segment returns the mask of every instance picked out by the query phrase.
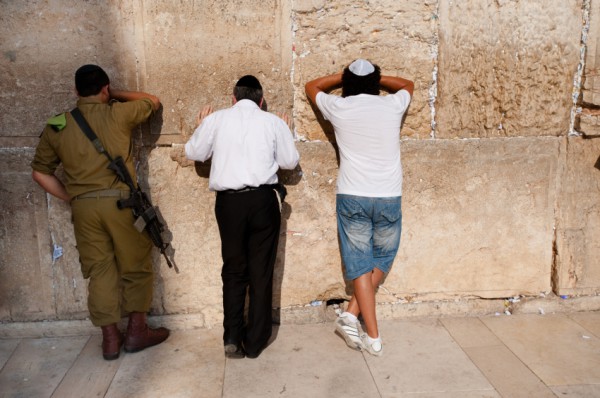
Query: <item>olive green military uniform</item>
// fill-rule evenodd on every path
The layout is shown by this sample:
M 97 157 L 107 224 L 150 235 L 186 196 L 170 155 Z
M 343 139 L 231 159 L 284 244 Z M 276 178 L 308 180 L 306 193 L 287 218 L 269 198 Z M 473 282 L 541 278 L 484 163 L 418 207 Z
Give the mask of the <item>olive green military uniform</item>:
M 96 326 L 104 326 L 119 322 L 123 312 L 148 312 L 151 303 L 153 283 L 153 272 L 151 258 L 152 243 L 147 234 L 138 232 L 133 225 L 134 221 L 131 209 L 117 209 L 117 199 L 129 197 L 129 188 L 117 178 L 114 172 L 108 169 L 108 159 L 97 151 L 92 143 L 81 130 L 69 112 L 51 119 L 41 135 L 31 167 L 39 172 L 52 175 L 61 163 L 64 169 L 65 187 L 70 196 L 75 235 L 84 279 L 89 277 L 88 294 L 88 306 L 92 323 Z M 152 113 L 152 102 L 146 99 L 121 103 L 117 102 L 110 105 L 86 98 L 80 98 L 77 104 L 88 123 L 112 157 L 122 156 L 135 181 L 135 169 L 133 165 L 131 136 L 133 128 L 148 118 Z M 122 303 L 119 297 L 122 285 Z

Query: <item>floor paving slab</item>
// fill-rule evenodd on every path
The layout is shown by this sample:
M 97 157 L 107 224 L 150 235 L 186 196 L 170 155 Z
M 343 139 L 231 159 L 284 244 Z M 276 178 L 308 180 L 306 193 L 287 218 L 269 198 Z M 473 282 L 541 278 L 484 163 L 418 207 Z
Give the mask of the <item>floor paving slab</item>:
M 0 372 L 0 394 L 3 398 L 14 397 L 41 398 L 50 397 L 89 339 L 89 335 L 79 337 L 73 337 L 34 339 L 22 339 L 10 358 Z
M 600 384 L 600 339 L 593 335 L 580 325 L 565 315 L 514 315 L 497 317 L 483 317 L 482 320 L 516 356 L 548 386 Z
M 343 339 L 334 333 L 333 324 L 314 324 L 301 326 L 283 325 L 278 328 L 275 339 L 258 358 L 227 360 L 223 398 L 251 397 L 349 397 L 380 397 L 376 386 L 362 354 L 347 347 Z
M 9 339 L 7 340 L 0 340 L 0 371 L 11 356 L 18 345 L 21 339 Z
M 580 385 L 576 386 L 558 386 L 552 387 L 552 391 L 554 391 L 558 397 L 581 398 L 587 398 L 600 397 L 600 385 Z
M 555 397 L 554 393 L 501 342 L 479 318 L 444 318 L 440 320 L 454 339 L 462 348 L 473 362 L 502 396 L 518 398 L 522 397 L 526 398 L 533 397 L 539 398 L 550 397 Z
M 53 398 L 64 398 L 99 397 L 104 397 L 121 363 L 123 356 L 116 360 L 109 361 L 105 361 L 101 355 L 102 336 L 95 335 L 90 337 L 88 342 L 83 349 L 52 395 Z
M 600 312 L 581 312 L 577 313 L 568 314 L 568 316 L 591 333 L 595 335 L 595 337 L 600 338 Z
M 106 395 L 107 398 L 159 398 L 169 397 L 194 398 L 201 397 L 206 398 L 221 397 L 223 386 L 223 378 L 225 362 L 223 354 L 221 336 L 223 332 L 216 329 L 200 329 L 196 330 L 173 332 L 169 338 L 163 343 L 136 353 L 122 353 L 123 358 L 120 366 Z
M 420 396 L 476 396 L 499 397 L 492 386 L 445 329 L 439 319 L 425 318 L 426 319 L 380 321 L 380 331 L 384 345 L 384 353 L 382 357 L 373 357 L 365 352 L 365 357 L 382 397 L 400 397 L 415 394 Z

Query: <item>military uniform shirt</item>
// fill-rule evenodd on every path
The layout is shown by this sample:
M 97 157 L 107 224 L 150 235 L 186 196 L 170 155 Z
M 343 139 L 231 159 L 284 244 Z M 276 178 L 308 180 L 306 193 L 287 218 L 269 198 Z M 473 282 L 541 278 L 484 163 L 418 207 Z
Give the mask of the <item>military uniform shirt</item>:
M 107 168 L 109 163 L 105 155 L 98 152 L 95 147 L 80 128 L 69 112 L 66 112 L 66 126 L 59 131 L 55 131 L 50 125 L 46 126 L 41 136 L 31 165 L 33 169 L 39 172 L 50 175 L 54 174 L 61 161 L 64 168 L 66 192 L 73 197 L 89 192 L 107 189 L 115 189 L 126 190 L 130 189 L 123 182 L 119 181 L 114 171 Z M 134 181 L 136 180 L 132 156 L 132 145 L 131 141 L 132 129 L 145 120 L 152 114 L 152 102 L 148 99 L 124 102 L 102 103 L 96 99 L 80 98 L 77 105 L 90 126 L 102 143 L 105 149 L 112 158 L 122 156 Z

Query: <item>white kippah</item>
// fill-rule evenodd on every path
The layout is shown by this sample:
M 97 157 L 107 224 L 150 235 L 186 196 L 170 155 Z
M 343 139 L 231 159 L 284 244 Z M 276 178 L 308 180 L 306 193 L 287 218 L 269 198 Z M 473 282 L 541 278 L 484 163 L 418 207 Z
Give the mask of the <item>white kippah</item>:
M 357 59 L 349 66 L 349 70 L 353 73 L 358 76 L 365 76 L 371 73 L 375 70 L 374 66 L 368 61 L 364 59 Z

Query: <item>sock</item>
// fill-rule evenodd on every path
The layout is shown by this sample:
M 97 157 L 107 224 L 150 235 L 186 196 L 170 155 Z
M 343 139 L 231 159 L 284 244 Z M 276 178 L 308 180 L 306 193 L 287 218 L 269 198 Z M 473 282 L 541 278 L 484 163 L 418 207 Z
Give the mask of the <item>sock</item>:
M 349 312 L 344 312 L 340 315 L 343 317 L 345 317 L 352 322 L 354 322 L 354 323 L 358 321 L 357 317 L 353 314 Z
M 369 345 L 376 351 L 381 351 L 382 347 L 382 341 L 380 336 L 379 336 L 376 338 L 372 338 L 367 334 L 366 333 L 367 340 Z
M 382 341 L 380 336 L 379 336 L 376 338 L 371 338 L 367 333 L 367 336 L 369 344 L 373 344 L 373 343 L 377 342 L 381 343 Z

